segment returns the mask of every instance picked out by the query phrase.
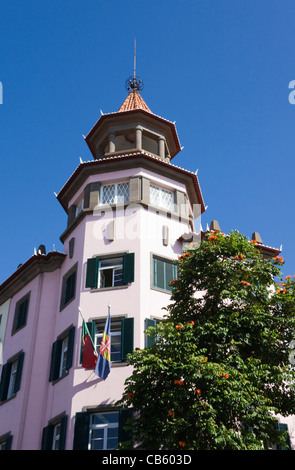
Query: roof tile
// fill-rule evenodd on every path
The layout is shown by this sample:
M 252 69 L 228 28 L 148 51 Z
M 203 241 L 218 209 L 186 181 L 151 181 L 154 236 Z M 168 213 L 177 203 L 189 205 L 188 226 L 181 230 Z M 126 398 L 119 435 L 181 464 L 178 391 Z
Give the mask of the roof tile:
M 127 111 L 131 110 L 142 109 L 146 111 L 151 112 L 151 111 L 143 99 L 138 91 L 137 90 L 135 91 L 131 91 L 121 106 L 118 111 Z

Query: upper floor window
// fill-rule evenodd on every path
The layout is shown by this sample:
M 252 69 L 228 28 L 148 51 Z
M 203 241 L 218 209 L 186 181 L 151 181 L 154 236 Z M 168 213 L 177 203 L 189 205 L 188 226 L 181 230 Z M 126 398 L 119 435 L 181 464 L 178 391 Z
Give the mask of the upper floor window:
M 54 381 L 59 379 L 67 375 L 68 371 L 72 365 L 74 344 L 75 329 L 74 325 L 67 330 L 59 336 L 52 346 L 52 352 L 51 359 L 50 374 L 49 381 Z
M 110 332 L 111 344 L 111 362 L 122 362 L 126 361 L 127 355 L 133 352 L 134 346 L 134 317 L 124 317 L 120 318 L 111 318 Z M 97 353 L 99 352 L 102 337 L 105 325 L 105 319 L 100 319 L 87 322 L 87 328 L 91 337 L 91 339 Z M 82 355 L 81 360 L 82 362 Z
M 16 333 L 19 329 L 23 328 L 26 324 L 29 304 L 30 293 L 24 297 L 17 302 L 15 310 L 13 325 L 12 330 L 12 334 Z
M 153 273 L 153 287 L 166 291 L 170 292 L 172 290 L 171 281 L 177 278 L 177 266 L 172 260 L 168 260 L 157 256 L 153 256 L 153 267 L 152 265 Z
M 76 207 L 75 212 L 75 217 L 77 217 L 80 213 L 81 212 L 83 211 L 84 205 L 84 199 L 83 199 L 74 207 Z
M 14 397 L 20 388 L 24 356 L 24 352 L 20 352 L 17 356 L 15 356 L 5 364 L 3 365 L 0 383 L 0 401 L 8 400 L 10 398 Z
M 152 184 L 150 186 L 150 203 L 161 208 L 171 211 L 173 208 L 173 192 L 166 189 L 162 187 Z
M 120 256 L 98 257 L 91 258 L 87 260 L 86 281 L 86 287 L 97 288 L 112 288 L 125 285 L 134 281 L 134 253 L 125 253 Z
M 122 257 L 102 259 L 100 262 L 99 270 L 98 274 L 99 278 L 98 284 L 99 288 L 114 287 L 123 285 L 123 255 Z
M 129 201 L 129 182 L 123 182 L 119 183 L 115 183 L 103 185 L 101 187 L 101 192 L 100 201 L 102 205 L 121 204 Z
M 70 302 L 75 298 L 76 283 L 77 267 L 77 263 L 64 275 L 63 280 L 61 298 L 60 310 L 61 309 L 63 309 Z

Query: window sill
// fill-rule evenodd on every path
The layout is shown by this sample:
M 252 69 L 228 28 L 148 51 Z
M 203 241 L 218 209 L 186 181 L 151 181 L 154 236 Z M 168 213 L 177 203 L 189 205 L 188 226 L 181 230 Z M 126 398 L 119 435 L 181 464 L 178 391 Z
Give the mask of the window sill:
M 91 291 L 94 292 L 108 291 L 113 290 L 127 289 L 128 287 L 128 285 L 123 285 L 121 286 L 115 286 L 100 288 L 92 288 Z
M 0 406 L 1 406 L 10 401 L 16 397 L 17 393 L 13 393 L 10 397 L 5 399 L 6 400 L 0 401 Z
M 171 297 L 172 291 L 163 289 L 164 288 L 160 288 L 153 286 L 151 286 L 151 290 L 153 290 L 157 291 L 161 293 L 169 294 Z

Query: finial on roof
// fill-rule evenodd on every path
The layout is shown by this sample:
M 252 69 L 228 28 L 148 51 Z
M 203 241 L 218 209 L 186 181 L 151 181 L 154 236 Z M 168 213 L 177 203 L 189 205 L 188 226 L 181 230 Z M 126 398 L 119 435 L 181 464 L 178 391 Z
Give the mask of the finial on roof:
M 127 79 L 125 83 L 125 88 L 126 88 L 128 92 L 135 91 L 141 91 L 143 88 L 143 82 L 141 78 L 136 76 L 136 39 L 134 39 L 134 74 Z

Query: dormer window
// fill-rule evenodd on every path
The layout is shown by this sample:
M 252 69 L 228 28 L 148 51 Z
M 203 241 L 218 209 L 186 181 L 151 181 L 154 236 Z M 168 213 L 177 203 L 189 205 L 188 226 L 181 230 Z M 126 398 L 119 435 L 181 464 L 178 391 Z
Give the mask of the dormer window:
M 129 201 L 129 182 L 121 182 L 119 183 L 115 183 L 103 185 L 101 187 L 100 204 L 103 205 L 122 204 Z
M 173 192 L 162 187 L 152 184 L 150 186 L 150 203 L 163 209 L 165 209 L 169 211 L 172 211 L 173 207 Z

